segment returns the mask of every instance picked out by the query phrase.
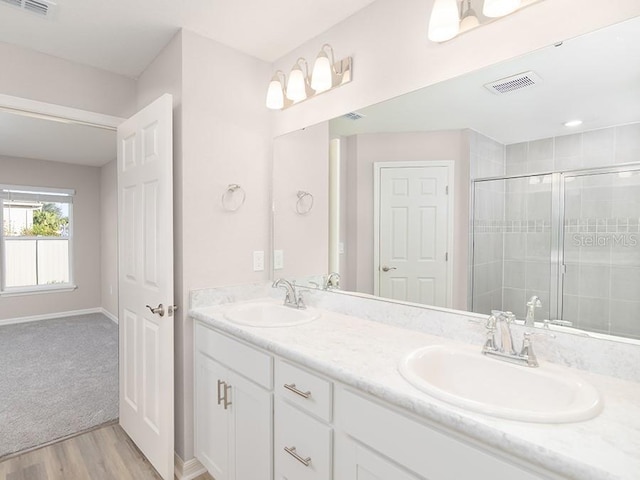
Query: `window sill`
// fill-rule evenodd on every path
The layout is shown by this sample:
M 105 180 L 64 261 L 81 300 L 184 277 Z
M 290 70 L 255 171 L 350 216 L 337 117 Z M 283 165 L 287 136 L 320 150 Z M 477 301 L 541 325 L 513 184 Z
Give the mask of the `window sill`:
M 66 284 L 57 286 L 33 287 L 11 288 L 0 292 L 0 296 L 4 297 L 21 296 L 42 294 L 53 293 L 60 293 L 73 291 L 77 289 L 77 285 Z

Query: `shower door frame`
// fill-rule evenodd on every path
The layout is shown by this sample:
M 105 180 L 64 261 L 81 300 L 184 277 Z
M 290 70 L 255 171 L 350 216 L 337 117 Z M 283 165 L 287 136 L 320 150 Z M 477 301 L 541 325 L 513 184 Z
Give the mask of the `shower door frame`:
M 550 248 L 549 321 L 562 321 L 564 289 L 564 276 L 566 272 L 566 266 L 564 261 L 565 221 L 565 178 L 618 173 L 628 171 L 640 172 L 640 163 L 627 163 L 612 166 L 575 169 L 558 172 L 546 172 L 487 177 L 472 179 L 470 180 L 469 251 L 468 297 L 469 308 L 473 312 L 475 255 L 474 243 L 476 233 L 474 228 L 476 208 L 476 184 L 481 182 L 502 181 L 525 178 L 551 176 L 551 210 L 550 219 L 551 223 L 550 242 Z M 503 261 L 504 259 L 504 246 L 503 248 Z

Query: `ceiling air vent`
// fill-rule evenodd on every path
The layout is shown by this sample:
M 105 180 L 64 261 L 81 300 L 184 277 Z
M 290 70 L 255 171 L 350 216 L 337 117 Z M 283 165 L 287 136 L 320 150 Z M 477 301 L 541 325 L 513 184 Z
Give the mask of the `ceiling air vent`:
M 357 112 L 351 112 L 344 115 L 343 114 L 344 118 L 355 121 L 361 119 L 365 117 L 366 116 L 362 114 Z
M 485 85 L 485 87 L 493 93 L 498 95 L 508 93 L 519 90 L 533 87 L 543 81 L 537 74 L 532 71 L 525 72 L 515 75 L 494 81 Z
M 47 0 L 0 0 L 2 2 L 32 13 L 36 14 L 40 16 L 46 17 L 50 16 L 56 4 L 55 2 Z

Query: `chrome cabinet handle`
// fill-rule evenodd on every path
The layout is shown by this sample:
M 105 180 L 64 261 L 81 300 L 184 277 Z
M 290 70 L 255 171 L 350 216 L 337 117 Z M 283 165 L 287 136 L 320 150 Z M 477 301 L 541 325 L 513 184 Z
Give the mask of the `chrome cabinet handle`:
M 295 446 L 289 447 L 284 446 L 284 450 L 292 456 L 298 461 L 307 467 L 309 467 L 311 463 L 311 459 L 310 457 L 304 458 L 299 455 L 296 451 L 296 447 Z
M 297 389 L 295 384 L 284 384 L 284 388 L 306 399 L 307 399 L 311 396 L 311 392 L 309 391 L 304 392 L 298 389 Z
M 157 306 L 159 307 L 151 307 L 150 305 L 146 305 L 146 306 L 153 314 L 157 314 L 161 317 L 163 317 L 165 313 L 164 307 L 162 303 L 161 303 Z
M 232 402 L 228 400 L 228 394 L 231 389 L 231 386 L 226 384 L 226 382 L 225 381 L 224 390 L 224 408 L 226 411 L 231 404 L 232 406 Z
M 394 267 L 384 266 L 380 269 L 384 272 L 388 272 L 392 270 L 396 270 L 397 268 L 398 267 Z
M 223 402 L 224 398 L 224 396 L 225 395 L 221 394 L 221 386 L 225 385 L 226 387 L 226 382 L 219 380 L 217 382 L 217 404 L 219 405 Z

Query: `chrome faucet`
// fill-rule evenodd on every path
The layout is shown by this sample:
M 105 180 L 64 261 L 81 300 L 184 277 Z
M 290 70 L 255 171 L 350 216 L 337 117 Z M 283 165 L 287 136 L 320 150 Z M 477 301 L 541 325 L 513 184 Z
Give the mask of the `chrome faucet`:
M 515 319 L 515 315 L 511 312 L 506 312 L 494 311 L 486 321 L 487 337 L 481 353 L 490 356 L 494 356 L 502 360 L 531 367 L 538 367 L 537 359 L 533 350 L 531 339 L 534 334 L 529 332 L 524 333 L 522 347 L 519 353 L 514 350 L 511 326 Z M 501 344 L 499 348 L 496 343 L 495 332 L 499 327 L 500 332 Z
M 525 322 L 525 327 L 535 327 L 535 308 L 541 308 L 542 304 L 538 296 L 535 295 L 530 298 L 526 304 L 527 312 Z
M 340 274 L 336 272 L 331 272 L 327 277 L 324 284 L 324 290 L 335 289 L 333 288 L 338 289 L 340 285 Z
M 281 287 L 285 289 L 286 293 L 284 303 L 284 305 L 293 308 L 301 309 L 305 309 L 306 307 L 302 299 L 302 295 L 296 292 L 295 285 L 288 281 L 281 278 L 274 281 L 272 285 L 273 288 L 277 288 Z

